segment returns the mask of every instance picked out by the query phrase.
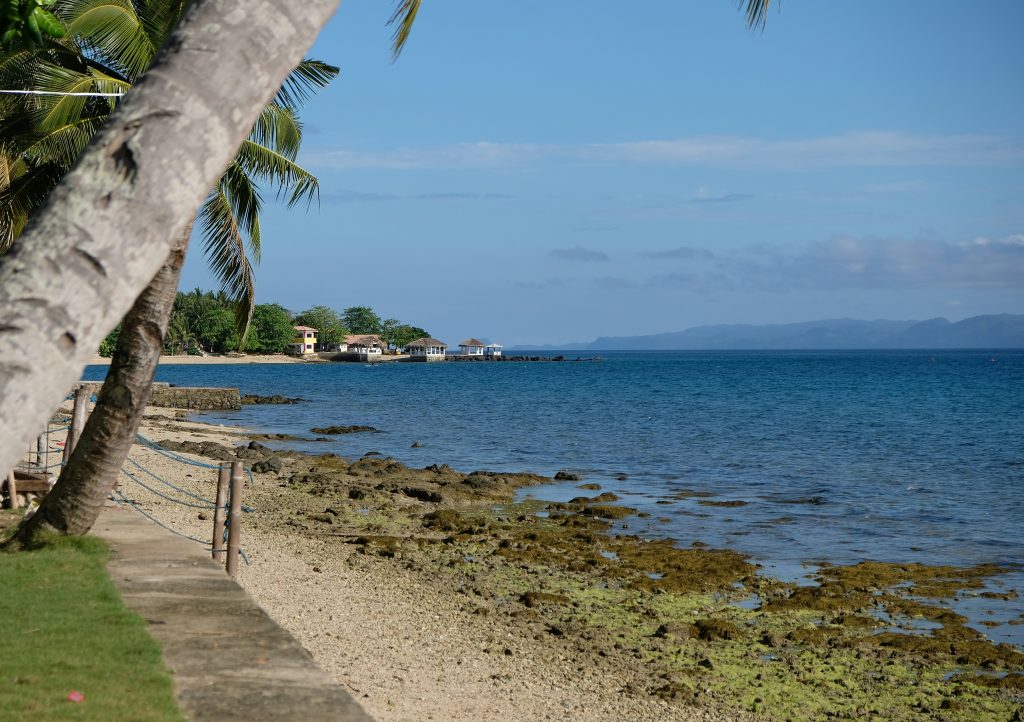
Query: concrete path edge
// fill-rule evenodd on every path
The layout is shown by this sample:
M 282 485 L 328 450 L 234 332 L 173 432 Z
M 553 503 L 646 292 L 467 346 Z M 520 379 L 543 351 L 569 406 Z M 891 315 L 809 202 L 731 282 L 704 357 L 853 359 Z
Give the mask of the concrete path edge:
M 372 718 L 314 661 L 311 655 L 210 558 L 209 550 L 161 528 L 128 509 L 105 509 L 91 532 L 108 543 L 113 551 L 107 568 L 126 605 L 146 620 L 150 634 L 162 645 L 164 661 L 173 676 L 178 703 L 189 720 L 304 722 L 319 720 L 345 722 L 372 722 Z

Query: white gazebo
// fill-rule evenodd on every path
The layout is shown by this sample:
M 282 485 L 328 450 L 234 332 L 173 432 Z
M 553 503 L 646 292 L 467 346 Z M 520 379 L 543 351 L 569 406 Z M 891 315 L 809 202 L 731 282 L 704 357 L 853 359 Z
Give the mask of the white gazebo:
M 502 355 L 502 346 L 499 344 L 489 344 L 483 347 L 483 356 L 486 358 L 500 358 Z
M 356 355 L 358 359 L 366 361 L 380 359 L 386 345 L 379 335 L 370 334 L 368 335 L 349 335 L 345 337 L 344 342 L 347 346 L 347 351 Z
M 410 360 L 417 361 L 444 361 L 447 347 L 443 342 L 433 338 L 426 337 L 413 341 L 405 346 L 410 356 Z
M 482 357 L 484 353 L 485 344 L 481 341 L 475 338 L 470 338 L 459 343 L 460 354 L 464 356 L 478 357 Z

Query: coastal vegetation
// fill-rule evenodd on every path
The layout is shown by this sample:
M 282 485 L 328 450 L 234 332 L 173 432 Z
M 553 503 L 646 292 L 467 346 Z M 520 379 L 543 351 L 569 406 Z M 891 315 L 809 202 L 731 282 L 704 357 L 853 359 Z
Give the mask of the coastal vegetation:
M 161 659 L 160 647 L 147 633 L 144 621 L 124 607 L 106 571 L 107 547 L 101 540 L 90 537 L 47 537 L 36 548 L 20 553 L 0 552 L 0 576 L 4 581 L 4 593 L 0 597 L 0 612 L 6 623 L 0 644 L 0 719 L 90 720 L 126 719 L 165 722 L 184 720 L 175 700 L 173 683 Z M 0 511 L 0 528 L 17 522 L 17 512 Z
M 318 305 L 294 315 L 278 303 L 255 304 L 245 341 L 241 342 L 234 312 L 234 301 L 222 291 L 206 291 L 198 288 L 188 292 L 178 292 L 175 298 L 162 353 L 176 355 L 221 354 L 240 350 L 251 353 L 268 354 L 283 353 L 294 340 L 296 324 L 318 329 L 318 343 L 330 345 L 341 343 L 348 334 L 378 334 L 393 348 L 401 348 L 413 340 L 430 335 L 426 330 L 392 319 L 382 320 L 370 306 L 349 307 L 341 313 L 327 306 Z M 121 331 L 120 324 L 101 343 L 98 354 L 106 357 L 113 356 Z

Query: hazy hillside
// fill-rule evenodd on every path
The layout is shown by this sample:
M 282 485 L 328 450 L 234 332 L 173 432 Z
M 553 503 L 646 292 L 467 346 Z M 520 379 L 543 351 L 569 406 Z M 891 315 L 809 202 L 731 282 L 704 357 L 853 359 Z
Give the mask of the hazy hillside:
M 835 349 L 991 348 L 1024 348 L 1024 315 L 1000 314 L 973 317 L 953 323 L 942 317 L 921 322 L 907 321 L 836 319 L 797 323 L 759 326 L 742 324 L 693 327 L 684 331 L 640 336 L 618 336 L 600 337 L 594 341 L 543 347 L 533 346 L 521 348 L 553 348 L 571 350 L 729 350 L 756 349 L 771 350 L 804 349 L 822 350 Z

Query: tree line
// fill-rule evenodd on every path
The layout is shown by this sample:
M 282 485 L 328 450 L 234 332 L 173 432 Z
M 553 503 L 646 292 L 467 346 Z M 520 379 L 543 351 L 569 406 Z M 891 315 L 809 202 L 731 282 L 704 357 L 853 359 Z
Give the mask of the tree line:
M 369 306 L 351 306 L 340 312 L 325 305 L 314 306 L 296 314 L 276 303 L 254 305 L 248 332 L 243 343 L 240 338 L 237 321 L 235 300 L 223 292 L 204 291 L 198 288 L 188 292 L 177 292 L 163 349 L 164 353 L 174 355 L 196 355 L 237 351 L 266 354 L 283 352 L 294 341 L 296 324 L 318 329 L 318 342 L 324 344 L 339 344 L 350 334 L 378 334 L 390 348 L 401 349 L 412 341 L 430 335 L 427 331 L 392 318 L 384 319 Z M 109 358 L 114 352 L 121 329 L 119 324 L 101 343 L 98 354 Z

